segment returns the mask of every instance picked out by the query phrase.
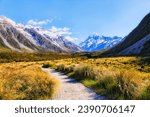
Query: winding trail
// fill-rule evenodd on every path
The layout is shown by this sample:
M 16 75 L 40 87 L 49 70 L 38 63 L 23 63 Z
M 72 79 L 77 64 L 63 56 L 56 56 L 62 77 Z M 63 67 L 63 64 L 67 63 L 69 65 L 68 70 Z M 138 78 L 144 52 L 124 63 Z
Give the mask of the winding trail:
M 90 89 L 86 87 L 81 83 L 80 83 L 75 80 L 70 78 L 64 74 L 60 72 L 58 72 L 52 69 L 46 68 L 42 68 L 43 71 L 45 71 L 55 78 L 58 79 L 61 83 L 60 89 L 58 95 L 53 99 L 56 100 L 101 100 L 106 99 L 102 96 L 98 95 Z

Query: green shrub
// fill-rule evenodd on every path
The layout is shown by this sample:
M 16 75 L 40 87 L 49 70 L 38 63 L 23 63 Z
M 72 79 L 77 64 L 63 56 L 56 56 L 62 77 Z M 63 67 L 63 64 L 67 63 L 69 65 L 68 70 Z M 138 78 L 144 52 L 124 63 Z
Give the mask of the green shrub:
M 48 63 L 44 63 L 42 66 L 42 68 L 48 68 L 52 66 Z

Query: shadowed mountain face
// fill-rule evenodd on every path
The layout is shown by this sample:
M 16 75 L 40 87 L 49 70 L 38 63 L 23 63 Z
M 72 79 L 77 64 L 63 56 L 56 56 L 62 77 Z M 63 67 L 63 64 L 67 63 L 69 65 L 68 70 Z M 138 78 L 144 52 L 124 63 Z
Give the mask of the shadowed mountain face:
M 69 53 L 82 52 L 83 50 L 79 47 L 73 43 L 69 41 L 63 36 L 59 35 L 55 35 L 51 32 L 42 28 L 29 26 L 24 25 L 15 23 L 15 22 L 5 17 L 1 16 L 0 19 L 0 47 L 6 48 L 17 51 L 22 52 L 46 52 L 50 51 L 55 52 Z
M 149 13 L 133 31 L 126 37 L 126 39 L 117 45 L 110 49 L 105 53 L 103 54 L 110 55 L 145 55 L 150 54 L 150 13 Z
M 32 51 L 36 51 L 39 49 L 35 46 L 37 45 L 32 44 L 32 42 L 27 39 L 26 36 L 25 36 L 19 31 L 8 21 L 5 18 L 1 17 L 0 18 L 1 18 L 0 23 L 0 43 L 1 43 L 0 45 L 3 47 L 5 47 L 13 50 L 20 51 L 23 49 L 29 50 Z

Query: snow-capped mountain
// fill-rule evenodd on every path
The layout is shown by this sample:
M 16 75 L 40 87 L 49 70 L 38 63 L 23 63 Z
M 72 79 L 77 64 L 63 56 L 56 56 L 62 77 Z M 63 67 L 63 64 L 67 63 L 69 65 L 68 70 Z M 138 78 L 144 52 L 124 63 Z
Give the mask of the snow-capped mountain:
M 68 38 L 64 36 L 51 31 L 52 30 L 47 30 L 40 27 L 37 27 L 20 24 L 16 23 L 10 19 L 3 16 L 0 16 L 0 47 L 2 47 L 9 48 L 9 49 L 22 52 L 22 51 L 35 52 L 46 52 L 50 51 L 57 52 L 63 52 L 68 53 L 81 52 L 83 51 L 80 47 L 71 42 L 66 39 Z
M 92 52 L 101 50 L 112 47 L 113 46 L 117 44 L 122 41 L 122 37 L 116 37 L 118 36 L 111 37 L 101 36 L 97 34 L 94 34 L 90 36 L 83 42 L 82 42 L 79 44 L 80 46 L 81 47 L 85 50 L 89 52 Z

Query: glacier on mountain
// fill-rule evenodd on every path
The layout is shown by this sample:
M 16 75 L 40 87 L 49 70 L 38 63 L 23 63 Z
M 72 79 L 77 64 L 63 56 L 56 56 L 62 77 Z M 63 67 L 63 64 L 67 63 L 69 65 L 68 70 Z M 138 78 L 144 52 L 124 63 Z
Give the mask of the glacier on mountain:
M 101 36 L 97 34 L 92 34 L 94 35 L 91 35 L 84 41 L 79 44 L 80 46 L 81 47 L 85 50 L 89 52 L 92 52 L 101 50 L 112 47 L 113 46 L 117 44 L 122 41 L 122 37 L 113 36 L 115 37 L 113 37 Z

